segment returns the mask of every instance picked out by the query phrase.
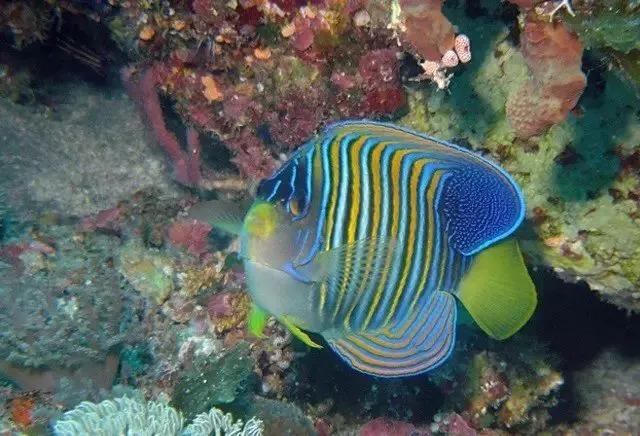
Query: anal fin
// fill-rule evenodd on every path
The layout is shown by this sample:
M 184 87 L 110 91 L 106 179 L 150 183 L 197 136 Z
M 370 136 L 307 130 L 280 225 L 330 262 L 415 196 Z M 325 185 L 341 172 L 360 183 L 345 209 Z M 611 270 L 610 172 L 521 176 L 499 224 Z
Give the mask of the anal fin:
M 349 332 L 334 330 L 322 333 L 333 350 L 356 370 L 379 377 L 399 377 L 415 375 L 434 369 L 446 360 L 454 347 L 455 339 L 456 305 L 454 297 L 450 293 L 440 292 L 433 292 L 419 310 L 409 315 L 400 323 L 374 331 Z

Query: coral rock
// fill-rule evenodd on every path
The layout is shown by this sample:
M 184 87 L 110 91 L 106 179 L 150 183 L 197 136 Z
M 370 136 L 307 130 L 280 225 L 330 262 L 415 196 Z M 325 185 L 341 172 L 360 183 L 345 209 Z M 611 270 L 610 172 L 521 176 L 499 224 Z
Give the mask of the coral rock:
M 250 306 L 250 299 L 247 293 L 241 292 L 223 292 L 212 295 L 207 304 L 207 310 L 217 332 L 224 332 L 236 327 L 245 320 L 249 312 Z
M 121 251 L 119 262 L 119 269 L 122 274 L 133 287 L 139 292 L 152 300 L 155 304 L 160 304 L 165 301 L 173 289 L 173 262 L 168 258 L 154 251 L 146 250 L 138 244 L 131 243 Z

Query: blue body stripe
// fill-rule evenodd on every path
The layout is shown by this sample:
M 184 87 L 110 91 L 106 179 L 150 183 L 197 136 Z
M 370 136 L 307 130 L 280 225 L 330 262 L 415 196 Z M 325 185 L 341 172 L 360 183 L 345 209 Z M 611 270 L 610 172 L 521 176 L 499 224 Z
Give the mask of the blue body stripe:
M 396 322 L 403 320 L 407 313 L 408 307 L 415 294 L 419 279 L 425 268 L 430 268 L 430 265 L 424 265 L 425 251 L 429 247 L 425 247 L 426 230 L 426 226 L 428 222 L 428 214 L 432 214 L 432 209 L 427 206 L 427 189 L 436 169 L 442 168 L 432 163 L 428 163 L 423 167 L 420 179 L 420 184 L 418 192 L 419 197 L 417 207 L 418 219 L 416 243 L 416 250 L 409 273 L 410 275 L 406 285 L 407 291 L 404 292 L 396 313 L 395 318 Z M 425 292 L 431 292 L 432 290 L 426 288 Z
M 347 220 L 346 212 L 347 208 L 348 194 L 350 178 L 349 163 L 349 143 L 359 135 L 350 134 L 342 138 L 339 144 L 340 164 L 340 173 L 338 201 L 334 223 L 334 227 L 331 246 L 334 248 L 343 245 L 343 228 Z
M 396 144 L 388 144 L 382 153 L 381 158 L 381 171 L 380 182 L 381 188 L 380 205 L 381 209 L 380 218 L 380 223 L 376 237 L 379 241 L 387 241 L 388 237 L 389 211 L 391 204 L 391 198 L 389 190 L 389 161 L 393 154 L 397 149 Z M 362 297 L 361 304 L 357 307 L 356 319 L 361 319 L 364 321 L 369 310 L 370 305 L 377 290 L 378 283 L 370 281 Z M 374 270 L 378 270 L 383 267 L 384 255 L 375 256 Z M 362 326 L 360 322 L 357 326 Z
M 409 171 L 411 167 L 417 160 L 421 158 L 420 154 L 415 152 L 406 155 L 402 158 L 399 182 L 400 186 L 400 202 L 399 206 L 400 210 L 397 236 L 395 237 L 396 243 L 394 247 L 395 254 L 393 258 L 393 265 L 383 292 L 383 298 L 372 320 L 373 325 L 378 325 L 387 317 L 390 304 L 398 290 L 400 272 L 408 260 L 403 258 L 403 255 L 406 250 L 409 206 L 407 193 L 410 181 L 409 178 Z

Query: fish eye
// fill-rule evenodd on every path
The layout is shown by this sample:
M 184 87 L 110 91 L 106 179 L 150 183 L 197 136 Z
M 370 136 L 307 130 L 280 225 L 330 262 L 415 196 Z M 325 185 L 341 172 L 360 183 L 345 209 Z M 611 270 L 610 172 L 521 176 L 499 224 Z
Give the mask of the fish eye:
M 291 214 L 295 217 L 299 216 L 300 215 L 302 211 L 301 202 L 299 199 L 294 197 L 289 200 L 288 205 L 288 209 Z

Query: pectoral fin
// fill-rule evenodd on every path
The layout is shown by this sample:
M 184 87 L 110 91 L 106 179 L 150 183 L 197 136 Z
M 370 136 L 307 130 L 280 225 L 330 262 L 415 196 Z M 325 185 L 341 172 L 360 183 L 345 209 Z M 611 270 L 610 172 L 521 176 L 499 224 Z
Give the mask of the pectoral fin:
M 364 239 L 348 243 L 343 245 L 329 250 L 318 253 L 314 262 L 314 278 L 317 282 L 328 280 L 348 281 L 353 277 L 357 276 L 368 269 L 368 274 L 373 274 L 377 275 L 383 271 L 385 267 L 381 266 L 376 268 L 376 261 L 393 249 L 394 244 L 394 240 Z

